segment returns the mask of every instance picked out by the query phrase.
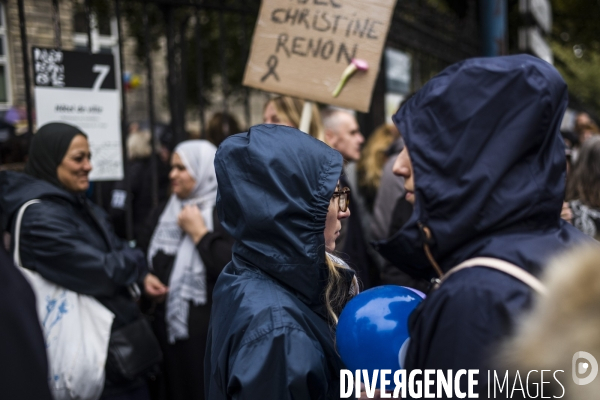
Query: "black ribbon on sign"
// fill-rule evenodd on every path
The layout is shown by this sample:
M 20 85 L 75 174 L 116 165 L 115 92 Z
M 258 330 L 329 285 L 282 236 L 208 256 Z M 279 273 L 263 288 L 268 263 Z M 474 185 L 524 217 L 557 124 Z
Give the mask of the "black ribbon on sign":
M 278 59 L 275 55 L 271 55 L 267 61 L 267 65 L 269 69 L 265 75 L 261 78 L 261 82 L 264 82 L 269 76 L 273 75 L 276 80 L 278 81 L 280 80 L 275 70 L 278 64 Z

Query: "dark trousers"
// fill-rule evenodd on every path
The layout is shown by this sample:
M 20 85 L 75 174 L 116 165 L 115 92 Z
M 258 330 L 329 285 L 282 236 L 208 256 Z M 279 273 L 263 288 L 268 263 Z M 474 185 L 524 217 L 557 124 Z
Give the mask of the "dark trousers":
M 172 344 L 168 343 L 166 324 L 164 320 L 163 307 L 155 313 L 154 328 L 163 352 L 163 361 L 161 365 L 162 374 L 154 382 L 150 382 L 151 400 L 204 400 L 204 360 L 210 312 L 209 306 L 194 307 L 190 306 L 191 316 L 188 327 L 190 338 L 185 340 L 179 340 Z
M 113 395 L 102 396 L 100 400 L 150 400 L 150 396 L 146 385 L 142 385 L 142 386 L 127 392 Z

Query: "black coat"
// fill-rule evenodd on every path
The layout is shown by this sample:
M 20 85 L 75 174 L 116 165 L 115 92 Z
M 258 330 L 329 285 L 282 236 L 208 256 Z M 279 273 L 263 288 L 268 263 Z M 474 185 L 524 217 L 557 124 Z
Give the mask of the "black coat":
M 33 199 L 41 199 L 40 203 L 28 206 L 22 221 L 20 250 L 23 266 L 37 272 L 45 278 L 74 292 L 93 296 L 115 314 L 113 325 L 114 330 L 136 319 L 140 314 L 126 287 L 135 282 L 139 278 L 141 271 L 139 267 L 144 259 L 114 235 L 106 215 L 102 209 L 90 202 L 83 196 L 75 195 L 46 182 L 21 173 L 3 172 L 0 178 L 0 205 L 4 216 L 10 221 L 11 233 L 14 233 L 15 216 L 22 204 Z
M 191 337 L 196 331 L 208 329 L 203 320 L 208 320 L 212 299 L 212 293 L 216 280 L 226 264 L 230 262 L 234 240 L 224 229 L 220 223 L 215 208 L 213 214 L 213 231 L 206 234 L 197 244 L 196 248 L 206 268 L 207 304 L 199 306 L 190 305 L 189 325 Z M 175 255 L 168 255 L 159 250 L 152 260 L 153 269 L 152 273 L 158 277 L 162 283 L 168 286 L 175 259 Z M 165 202 L 152 213 L 148 220 L 145 228 L 140 235 L 139 246 L 147 253 L 151 239 L 160 217 L 167 203 Z M 164 304 L 158 304 L 156 310 L 161 318 L 164 318 Z M 201 317 L 198 313 L 207 315 Z
M 113 331 L 132 322 L 141 316 L 138 307 L 129 294 L 128 287 L 139 279 L 145 272 L 145 261 L 141 251 L 131 249 L 121 240 L 114 235 L 107 216 L 102 209 L 90 202 L 82 195 L 72 194 L 45 181 L 34 178 L 26 174 L 13 172 L 1 172 L 0 177 L 0 208 L 2 215 L 1 228 L 14 234 L 16 215 L 22 204 L 33 199 L 41 199 L 40 203 L 30 205 L 24 213 L 21 226 L 20 251 L 23 267 L 33 270 L 48 280 L 77 293 L 93 296 L 116 316 L 111 327 Z M 11 247 L 15 245 L 13 236 Z
M 162 374 L 157 381 L 152 384 L 152 388 L 155 393 L 160 393 L 155 399 L 184 400 L 204 400 L 204 387 L 202 383 L 204 376 L 204 358 L 209 321 L 212 302 L 212 293 L 216 280 L 226 264 L 230 262 L 234 240 L 223 228 L 220 224 L 215 210 L 213 210 L 213 231 L 208 233 L 199 241 L 196 248 L 206 268 L 207 303 L 203 305 L 189 304 L 188 329 L 189 338 L 185 340 L 179 340 L 172 344 L 168 343 L 165 317 L 166 311 L 164 303 L 151 305 L 153 328 L 160 342 L 163 352 Z M 168 255 L 159 250 L 152 259 L 153 273 L 167 286 L 175 263 L 175 255 Z M 155 229 L 167 203 L 163 203 L 151 216 L 147 222 L 146 229 L 141 232 L 139 244 L 146 252 Z
M 369 253 L 368 244 L 366 240 L 360 209 L 352 201 L 352 192 L 350 195 L 351 204 L 350 208 L 352 212 L 349 217 L 341 221 L 342 225 L 342 231 L 337 241 L 336 251 L 338 248 L 341 250 L 336 252 L 336 255 L 343 259 L 349 266 L 355 270 L 362 290 L 371 289 L 379 284 L 379 271 L 375 262 Z M 350 184 L 345 174 L 340 177 L 340 187 L 349 187 L 352 191 L 356 190 Z
M 21 273 L 13 264 L 12 259 L 6 253 L 3 246 L 0 246 L 0 315 L 3 321 L 0 327 L 0 390 L 3 398 L 14 400 L 52 400 L 49 389 L 47 360 L 44 340 L 37 315 L 35 298 L 30 286 Z

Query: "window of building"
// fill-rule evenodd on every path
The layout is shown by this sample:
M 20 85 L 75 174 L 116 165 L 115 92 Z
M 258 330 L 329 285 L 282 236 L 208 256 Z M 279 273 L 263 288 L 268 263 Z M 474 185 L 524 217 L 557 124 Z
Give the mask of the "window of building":
M 10 81 L 10 68 L 7 41 L 7 34 L 5 12 L 5 5 L 0 2 L 0 109 L 6 109 L 10 107 L 12 100 Z
M 118 58 L 118 31 L 116 18 L 107 16 L 97 16 L 93 13 L 90 18 L 92 45 L 92 52 L 95 53 L 101 52 L 106 53 L 112 52 Z M 74 41 L 76 50 L 84 51 L 88 51 L 88 34 L 87 25 L 88 21 L 84 10 L 80 9 L 74 15 Z

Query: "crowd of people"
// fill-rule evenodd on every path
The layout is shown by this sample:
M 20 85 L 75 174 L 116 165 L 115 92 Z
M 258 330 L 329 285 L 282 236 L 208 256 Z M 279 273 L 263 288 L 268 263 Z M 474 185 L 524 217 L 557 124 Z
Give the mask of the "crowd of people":
M 586 114 L 577 119 L 575 134 L 563 138 L 559 129 L 567 104 L 567 86 L 554 67 L 532 56 L 517 56 L 471 59 L 450 66 L 404 100 L 391 123 L 379 127 L 365 140 L 353 111 L 332 107 L 314 108 L 307 134 L 298 130 L 305 101 L 285 96 L 272 97 L 264 106 L 263 123 L 243 131 L 233 116 L 219 113 L 209 122 L 205 140 L 189 140 L 174 145 L 167 129 L 157 136 L 135 125 L 128 136 L 128 173 L 131 188 L 116 184 L 106 211 L 86 198 L 92 166 L 88 138 L 82 130 L 64 123 L 45 124 L 34 135 L 24 172 L 0 172 L 0 216 L 6 243 L 0 254 L 2 281 L 10 291 L 22 288 L 12 310 L 1 300 L 2 312 L 11 323 L 0 327 L 0 346 L 9 348 L 10 367 L 0 367 L 4 390 L 11 399 L 51 399 L 47 362 L 32 293 L 6 252 L 13 252 L 18 265 L 67 290 L 94 298 L 114 315 L 110 336 L 128 342 L 128 353 L 121 358 L 112 348 L 116 339 L 109 342 L 101 400 L 257 399 L 331 399 L 340 398 L 340 370 L 345 368 L 335 346 L 335 328 L 344 305 L 360 292 L 384 284 L 403 285 L 428 294 L 409 320 L 411 340 L 404 367 L 408 370 L 489 370 L 505 364 L 513 368 L 570 367 L 569 352 L 586 341 L 564 346 L 559 358 L 545 357 L 542 345 L 564 340 L 579 319 L 565 325 L 552 316 L 553 305 L 570 294 L 559 283 L 600 280 L 592 244 L 600 235 L 600 131 Z M 126 202 L 131 202 L 134 242 L 126 242 L 125 222 Z M 572 257 L 545 268 L 551 259 L 580 246 L 589 246 Z M 150 168 L 158 168 L 157 193 L 152 193 Z M 550 295 L 537 298 L 538 280 L 543 280 Z M 482 393 L 491 382 L 481 373 L 478 386 Z M 590 302 L 583 300 L 572 307 L 584 313 Z M 580 285 L 594 296 L 595 285 Z M 564 263 L 579 265 L 569 274 Z M 156 140 L 156 158 L 152 160 L 152 140 Z M 154 194 L 158 196 L 159 207 L 151 207 Z M 466 392 L 466 380 L 456 383 Z M 546 269 L 552 272 L 546 285 Z

